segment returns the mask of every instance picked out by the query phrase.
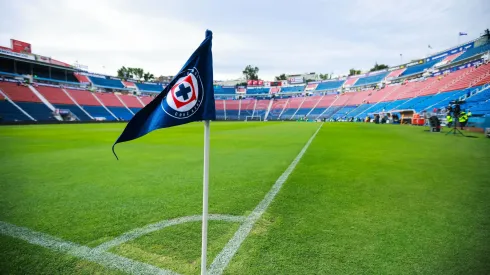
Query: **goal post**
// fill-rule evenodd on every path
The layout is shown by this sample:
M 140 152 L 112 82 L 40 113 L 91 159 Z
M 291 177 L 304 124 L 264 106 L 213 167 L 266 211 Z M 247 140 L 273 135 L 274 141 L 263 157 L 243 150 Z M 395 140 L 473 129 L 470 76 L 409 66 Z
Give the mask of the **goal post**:
M 246 116 L 245 119 L 245 121 L 262 121 L 262 117 L 260 116 Z

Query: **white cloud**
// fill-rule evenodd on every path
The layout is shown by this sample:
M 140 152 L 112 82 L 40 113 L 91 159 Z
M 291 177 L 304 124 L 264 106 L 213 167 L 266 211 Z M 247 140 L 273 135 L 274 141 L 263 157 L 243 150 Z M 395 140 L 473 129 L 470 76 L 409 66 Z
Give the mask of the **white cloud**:
M 297 1 L 285 0 L 279 5 L 265 1 L 251 0 L 246 5 L 233 2 L 191 0 L 187 1 L 127 0 L 89 0 L 85 1 L 47 0 L 8 1 L 0 21 L 0 44 L 8 46 L 10 38 L 17 38 L 32 43 L 34 52 L 71 63 L 76 60 L 88 66 L 91 71 L 113 74 L 121 66 L 141 67 L 156 74 L 172 75 L 177 72 L 204 37 L 205 28 L 214 30 L 213 49 L 216 79 L 226 79 L 239 77 L 243 68 L 249 63 L 261 68 L 259 75 L 268 80 L 281 73 L 316 72 L 346 72 L 351 67 L 368 69 L 375 62 L 395 65 L 400 62 L 399 54 L 403 52 L 404 60 L 423 57 L 428 52 L 427 44 L 431 44 L 434 50 L 441 50 L 457 43 L 457 32 L 465 31 L 471 34 L 468 38 L 474 38 L 489 25 L 484 18 L 490 11 L 489 1 L 425 0 L 388 1 L 381 0 L 333 1 L 310 0 L 298 5 Z

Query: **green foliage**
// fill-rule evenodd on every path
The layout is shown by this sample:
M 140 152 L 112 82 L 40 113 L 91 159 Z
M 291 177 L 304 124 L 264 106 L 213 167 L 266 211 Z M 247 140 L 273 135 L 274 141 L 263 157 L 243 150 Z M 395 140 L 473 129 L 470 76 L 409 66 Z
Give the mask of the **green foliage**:
M 254 68 L 252 65 L 247 65 L 243 72 L 242 72 L 246 79 L 247 80 L 258 80 L 259 78 L 258 76 L 259 68 L 255 66 Z
M 320 72 L 319 76 L 321 80 L 326 80 L 331 79 L 331 75 L 327 74 L 329 73 L 321 74 Z
M 128 79 L 135 79 L 139 80 L 150 81 L 155 79 L 154 75 L 148 72 L 146 72 L 141 68 L 134 68 L 122 66 L 121 68 L 117 70 L 117 77 L 127 80 Z
M 280 75 L 275 77 L 275 80 L 279 81 L 282 80 L 287 80 L 287 78 L 285 74 L 283 73 L 284 74 L 280 74 Z
M 349 74 L 348 76 L 358 75 L 361 74 L 361 70 L 357 70 L 352 68 L 352 69 L 349 70 Z
M 385 64 L 381 64 L 375 63 L 374 67 L 370 69 L 370 72 L 377 71 L 389 68 L 389 66 Z

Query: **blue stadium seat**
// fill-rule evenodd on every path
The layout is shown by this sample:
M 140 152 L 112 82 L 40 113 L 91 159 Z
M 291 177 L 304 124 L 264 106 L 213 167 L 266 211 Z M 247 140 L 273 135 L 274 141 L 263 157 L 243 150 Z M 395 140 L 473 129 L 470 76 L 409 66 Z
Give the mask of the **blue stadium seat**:
M 359 106 L 350 113 L 349 116 L 354 117 L 360 116 L 358 115 L 364 116 L 365 114 L 364 112 L 373 106 L 375 104 L 370 103 L 368 104 L 363 104 Z
M 142 91 L 157 92 L 159 93 L 160 92 L 163 90 L 163 86 L 160 84 L 151 84 L 139 83 L 135 83 L 135 84 L 138 89 Z
M 270 90 L 270 88 L 268 87 L 262 87 L 260 88 L 247 88 L 246 94 L 268 94 Z
M 89 121 L 92 119 L 84 113 L 77 105 L 58 104 L 55 105 L 55 107 L 59 109 L 67 109 L 69 110 L 81 120 L 79 121 Z
M 292 108 L 288 109 L 285 109 L 280 118 L 281 119 L 290 119 L 292 115 L 296 112 L 297 108 Z
M 454 62 L 460 61 L 473 56 L 490 50 L 490 43 L 488 43 L 481 46 L 474 48 L 469 49 L 462 54 L 453 61 Z
M 108 109 L 118 118 L 127 121 L 128 121 L 134 116 L 124 107 L 119 107 L 107 106 Z
M 238 113 L 239 115 L 239 111 L 237 110 L 228 110 L 226 111 L 227 119 L 228 120 L 238 120 L 239 118 Z
M 346 116 L 350 117 L 353 116 L 349 113 L 358 107 L 355 106 L 343 106 L 342 108 L 335 113 L 332 117 L 335 118 L 339 119 L 340 118 L 344 118 Z
M 6 121 L 10 122 L 15 121 L 31 121 L 31 119 L 29 118 L 16 107 L 8 101 L 6 100 L 0 100 L 0 118 L 1 116 L 0 122 L 2 121 Z
M 436 63 L 440 62 L 443 58 L 439 58 L 432 61 L 426 62 L 422 64 L 418 65 L 415 65 L 407 68 L 400 76 L 408 76 L 414 74 L 421 73 L 426 69 L 433 67 Z
M 225 118 L 225 111 L 223 110 L 216 110 L 216 119 L 220 120 L 224 120 Z
M 236 88 L 232 87 L 214 86 L 214 91 L 215 95 L 232 95 L 236 93 L 235 89 Z
M 335 81 L 334 79 L 334 81 L 330 81 L 319 83 L 316 89 L 316 91 L 334 90 L 340 88 L 345 81 L 346 80 L 339 80 Z
M 120 80 L 111 79 L 89 76 L 90 79 L 94 85 L 106 87 L 110 88 L 123 89 L 125 88 L 123 84 Z
M 377 83 L 384 79 L 389 73 L 390 72 L 383 72 L 385 73 L 380 73 L 376 75 L 359 78 L 356 82 L 353 87 Z
M 308 116 L 309 119 L 315 119 L 327 109 L 328 108 L 316 108 L 312 110 Z
M 43 103 L 25 102 L 14 102 L 30 115 L 39 121 L 52 121 L 57 119 L 53 116 L 53 112 Z
M 104 107 L 100 106 L 82 106 L 91 116 L 95 118 L 98 117 L 103 117 L 107 119 L 105 120 L 116 120 L 111 114 L 107 112 L 107 111 Z
M 281 87 L 281 93 L 285 93 L 298 92 L 303 92 L 305 88 L 304 84 L 299 86 L 289 86 Z
M 135 114 L 141 110 L 143 108 L 139 108 L 131 107 L 128 109 L 132 109 L 130 110 Z

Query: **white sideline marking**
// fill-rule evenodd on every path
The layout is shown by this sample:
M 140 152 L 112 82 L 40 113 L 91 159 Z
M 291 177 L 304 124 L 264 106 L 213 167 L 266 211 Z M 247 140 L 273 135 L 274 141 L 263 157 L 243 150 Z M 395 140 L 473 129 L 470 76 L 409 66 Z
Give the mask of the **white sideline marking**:
M 39 232 L 0 221 L 0 234 L 5 235 L 24 240 L 29 243 L 41 246 L 52 250 L 69 254 L 73 256 L 99 264 L 108 268 L 116 269 L 129 274 L 151 274 L 172 275 L 176 275 L 177 273 L 133 260 L 104 251 L 97 250 L 70 242 Z
M 243 242 L 250 232 L 255 223 L 267 209 L 277 194 L 280 190 L 284 183 L 296 166 L 319 131 L 322 128 L 323 122 L 289 166 L 277 180 L 270 190 L 266 195 L 235 233 L 219 254 L 215 259 L 208 270 L 209 274 L 222 274 L 225 269 Z
M 181 217 L 169 220 L 165 220 L 155 223 L 147 225 L 143 227 L 134 229 L 119 236 L 114 239 L 107 242 L 103 243 L 95 248 L 96 250 L 105 251 L 113 247 L 118 246 L 126 242 L 133 240 L 142 236 L 162 229 L 166 227 L 177 225 L 189 222 L 199 222 L 203 219 L 201 215 L 194 215 L 192 216 Z M 208 220 L 222 221 L 235 222 L 244 222 L 247 217 L 228 215 L 211 214 L 208 216 Z

